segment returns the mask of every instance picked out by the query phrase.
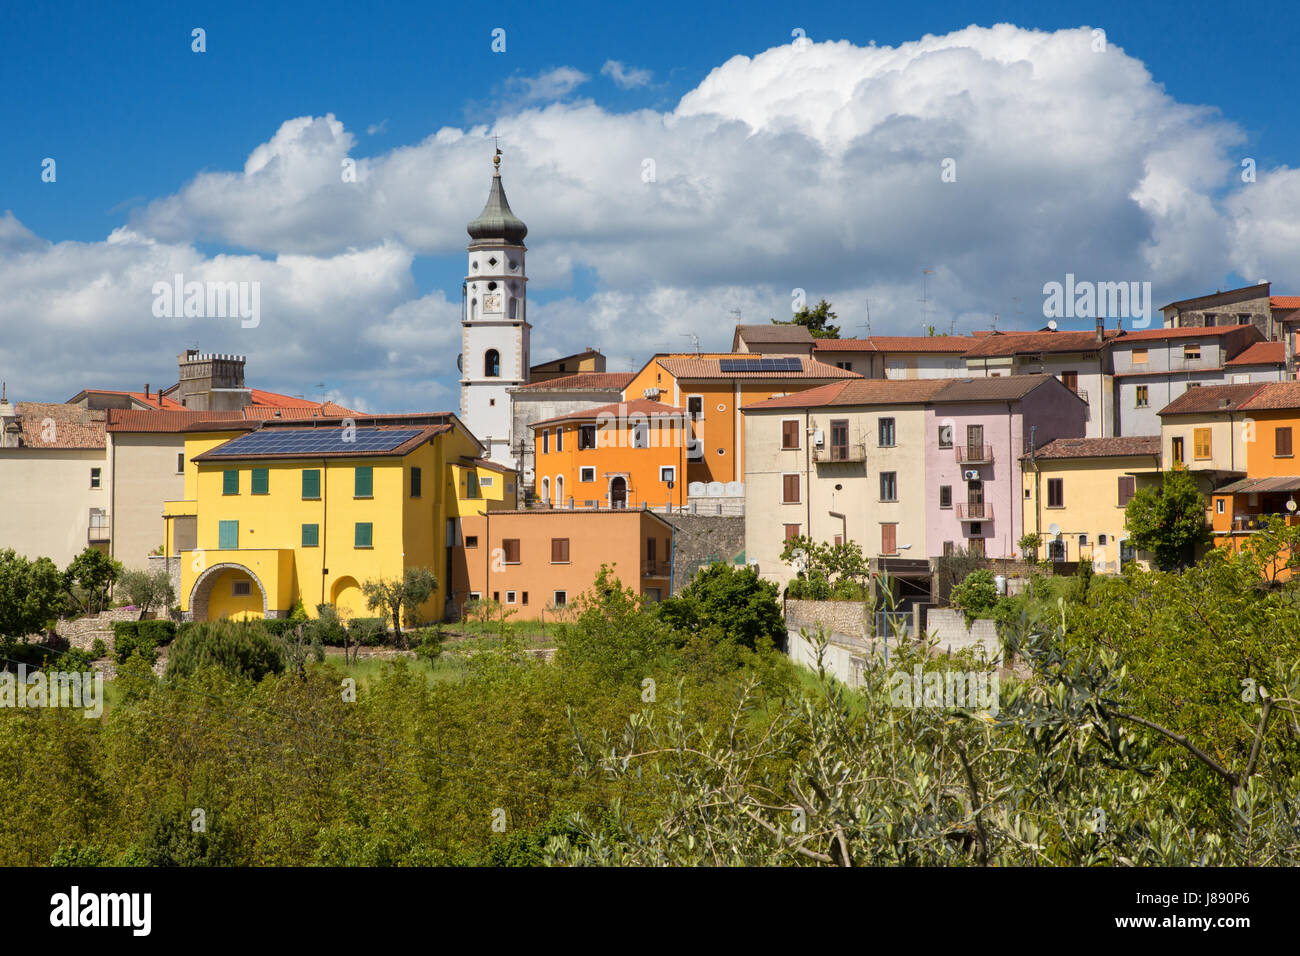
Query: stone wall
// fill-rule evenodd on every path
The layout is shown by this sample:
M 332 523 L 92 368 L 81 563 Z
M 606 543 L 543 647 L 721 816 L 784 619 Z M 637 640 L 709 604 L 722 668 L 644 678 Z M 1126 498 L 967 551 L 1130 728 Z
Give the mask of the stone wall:
M 788 631 L 795 633 L 804 628 L 811 636 L 821 627 L 829 637 L 863 640 L 868 639 L 873 631 L 865 602 L 840 601 L 786 600 L 785 605 L 785 619 Z
M 828 641 L 821 662 L 829 674 L 850 687 L 862 686 L 862 675 L 867 657 L 871 652 L 870 646 L 857 642 Z M 817 671 L 817 649 L 812 641 L 791 629 L 789 636 L 788 656 L 795 663 Z
M 933 650 L 942 653 L 952 653 L 968 648 L 983 648 L 990 659 L 1000 659 L 1001 647 L 994 620 L 986 619 L 975 620 L 968 629 L 963 612 L 948 608 L 930 608 L 927 615 L 927 632 L 931 641 L 938 641 Z
M 664 514 L 664 518 L 674 529 L 673 578 L 673 593 L 678 594 L 687 585 L 698 568 L 712 562 L 732 564 L 745 552 L 744 517 L 729 516 L 677 514 L 671 515 Z
M 60 620 L 54 630 L 74 648 L 89 651 L 96 638 L 103 638 L 111 654 L 115 644 L 112 624 L 116 621 L 135 620 L 139 618 L 139 610 L 132 608 L 116 608 L 94 615 L 89 615 L 73 620 Z M 42 640 L 44 635 L 35 635 L 28 637 L 30 641 Z
M 178 555 L 169 559 L 165 556 L 151 554 L 148 558 L 149 564 L 149 571 L 168 570 L 175 595 L 173 606 L 178 606 L 181 602 L 181 559 Z

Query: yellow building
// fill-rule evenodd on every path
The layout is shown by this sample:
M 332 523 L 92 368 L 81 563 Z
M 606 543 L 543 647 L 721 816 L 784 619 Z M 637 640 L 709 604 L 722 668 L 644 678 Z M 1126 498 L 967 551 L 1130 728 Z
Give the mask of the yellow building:
M 1040 535 L 1040 558 L 1062 561 L 1090 560 L 1097 572 L 1119 572 L 1123 563 L 1135 560 L 1146 566 L 1145 553 L 1136 553 L 1126 544 L 1125 507 L 1137 490 L 1159 484 L 1161 472 L 1161 439 L 1157 436 L 1107 438 L 1060 438 L 1021 457 L 1023 489 L 1023 529 Z
M 484 449 L 453 414 L 432 415 L 386 416 L 314 424 L 266 422 L 251 432 L 198 430 L 186 434 L 185 500 L 166 503 L 167 553 L 180 553 L 182 610 L 193 620 L 286 616 L 299 600 L 311 617 L 320 603 L 333 604 L 344 618 L 375 615 L 365 605 L 361 585 L 370 578 L 399 578 L 407 567 L 429 567 L 439 579 L 439 588 L 417 614 L 423 620 L 441 619 L 459 516 L 517 506 L 515 474 L 479 459 Z

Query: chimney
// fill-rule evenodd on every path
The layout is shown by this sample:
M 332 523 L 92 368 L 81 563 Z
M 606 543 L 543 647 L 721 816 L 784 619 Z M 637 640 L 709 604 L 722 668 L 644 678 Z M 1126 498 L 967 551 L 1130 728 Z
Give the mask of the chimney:
M 150 387 L 149 383 L 145 383 L 144 388 L 144 396 L 147 401 L 150 396 Z
M 1097 343 L 1102 343 L 1104 340 L 1104 318 L 1098 317 L 1096 321 L 1096 331 L 1095 335 Z

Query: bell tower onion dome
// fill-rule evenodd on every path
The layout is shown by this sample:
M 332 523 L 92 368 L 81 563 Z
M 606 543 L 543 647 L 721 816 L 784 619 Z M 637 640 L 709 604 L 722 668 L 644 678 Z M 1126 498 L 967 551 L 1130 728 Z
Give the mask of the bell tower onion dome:
M 479 216 L 468 224 L 467 231 L 472 240 L 471 248 L 479 244 L 502 244 L 521 245 L 528 231 L 525 223 L 513 214 L 508 203 L 500 177 L 500 149 L 492 159 L 495 166 L 488 199 Z

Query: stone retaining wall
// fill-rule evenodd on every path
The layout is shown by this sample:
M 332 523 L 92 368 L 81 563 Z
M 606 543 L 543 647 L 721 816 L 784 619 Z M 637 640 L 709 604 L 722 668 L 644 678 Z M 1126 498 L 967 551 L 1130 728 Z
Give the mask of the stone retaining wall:
M 968 629 L 963 612 L 949 608 L 930 608 L 927 615 L 927 632 L 931 641 L 938 640 L 935 650 L 942 653 L 952 653 L 968 648 L 983 648 L 991 660 L 1000 658 L 1001 648 L 994 621 L 990 619 L 976 619 Z
M 715 515 L 663 514 L 663 518 L 674 528 L 673 579 L 673 594 L 680 594 L 698 568 L 714 560 L 731 565 L 745 551 L 744 520 L 741 516 Z

